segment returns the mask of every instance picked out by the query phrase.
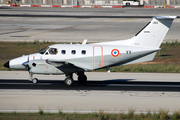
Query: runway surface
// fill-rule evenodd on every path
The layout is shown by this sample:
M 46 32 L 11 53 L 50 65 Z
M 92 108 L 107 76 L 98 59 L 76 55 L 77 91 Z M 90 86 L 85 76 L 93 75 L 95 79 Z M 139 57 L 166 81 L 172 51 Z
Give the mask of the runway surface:
M 118 8 L 114 9 L 106 8 L 44 8 L 32 7 L 34 8 L 28 7 L 0 7 L 0 15 L 22 15 L 41 15 L 43 16 L 48 15 L 56 17 L 56 15 L 60 17 L 63 16 L 69 17 L 74 16 L 74 17 L 77 16 L 81 17 L 85 16 L 89 17 L 90 16 L 99 17 L 97 16 L 105 17 L 109 17 L 118 16 L 116 17 L 125 16 L 137 16 L 135 17 L 142 16 L 150 16 L 169 15 L 173 15 L 180 16 L 179 9 L 169 8 L 166 9 L 162 8 L 156 8 L 158 9 L 151 8 L 147 9 L 141 8 Z
M 76 8 L 23 8 L 19 7 L 19 8 L 14 7 L 10 8 L 6 8 L 2 7 L 4 8 L 0 8 L 0 41 L 33 41 L 37 40 L 42 41 L 65 42 L 81 42 L 85 39 L 88 39 L 88 42 L 99 42 L 119 40 L 128 39 L 132 37 L 137 33 L 151 20 L 153 15 L 154 16 L 173 15 L 180 16 L 179 9 L 142 9 L 134 8 L 126 9 L 128 8 L 118 9 L 112 9 L 102 8 L 104 9 Z M 174 21 L 170 29 L 163 42 L 180 40 L 179 32 L 180 30 L 180 19 L 178 18 L 174 20 Z
M 14 17 L 0 17 L 0 22 L 1 20 L 0 27 L 0 41 L 32 41 L 36 40 L 43 41 L 66 42 L 81 42 L 85 39 L 88 39 L 88 42 L 99 42 L 119 40 L 128 39 L 132 37 L 140 30 L 150 21 L 151 21 L 151 18 L 144 19 L 136 18 L 101 18 L 85 18 L 87 19 L 81 18 L 40 18 Z M 175 19 L 172 25 L 163 42 L 170 41 L 180 40 L 179 32 L 180 28 L 180 19 Z
M 161 108 L 167 109 L 171 111 L 178 110 L 180 105 L 179 101 L 180 99 L 180 74 L 162 73 L 116 73 L 94 72 L 87 72 L 86 74 L 88 77 L 88 81 L 86 85 L 79 85 L 76 81 L 74 86 L 70 87 L 64 85 L 63 81 L 64 79 L 64 75 L 59 76 L 35 75 L 39 80 L 39 84 L 34 84 L 28 81 L 28 72 L 22 71 L 0 71 L 0 111 L 10 112 L 14 111 L 21 112 L 36 112 L 41 109 L 51 112 L 58 112 L 58 110 L 62 110 L 65 112 L 93 112 L 102 109 L 109 112 L 127 111 L 128 109 L 133 108 L 137 111 L 157 110 Z M 74 75 L 74 79 L 76 80 L 76 75 Z
M 180 105 L 180 74 L 162 73 L 103 73 L 87 72 L 88 81 L 86 85 L 79 85 L 74 74 L 75 86 L 69 87 L 64 85 L 64 75 L 58 76 L 46 76 L 40 75 L 34 76 L 39 79 L 39 84 L 34 84 L 28 81 L 28 72 L 20 71 L 0 71 L 0 112 L 11 112 L 15 111 L 20 112 L 37 112 L 40 108 L 48 112 L 57 112 L 61 110 L 64 112 L 91 112 L 98 111 L 101 109 L 110 112 L 126 111 L 132 107 L 138 111 L 156 110 L 163 108 L 171 111 L 178 110 Z M 98 42 L 127 39 L 132 37 L 151 20 L 150 16 L 159 15 L 179 15 L 179 9 L 80 9 L 71 9 L 65 8 L 61 9 L 53 8 L 4 8 L 0 8 L 0 41 L 32 41 L 36 40 L 43 41 L 66 42 L 81 42 L 85 39 L 88 39 L 88 42 Z M 164 41 L 164 42 L 174 40 L 180 40 L 179 33 L 180 23 L 179 25 L 180 19 L 176 19 L 172 25 Z M 98 17 L 94 18 L 68 17 L 52 17 L 49 15 L 84 16 L 105 16 L 104 18 Z M 111 16 L 124 16 L 122 15 L 129 16 L 136 15 L 147 16 L 149 18 L 114 18 Z M 46 15 L 49 17 L 33 17 L 29 15 Z M 14 15 L 11 17 L 5 14 Z M 15 14 L 20 15 L 15 17 Z M 28 17 L 22 17 L 26 15 Z

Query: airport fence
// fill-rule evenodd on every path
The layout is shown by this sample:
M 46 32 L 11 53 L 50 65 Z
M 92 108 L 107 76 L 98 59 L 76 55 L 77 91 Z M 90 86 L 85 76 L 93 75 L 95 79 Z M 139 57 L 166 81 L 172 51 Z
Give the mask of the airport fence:
M 148 3 L 145 3 L 146 5 L 151 6 L 162 6 L 166 5 L 175 6 L 180 6 L 180 0 L 148 0 Z
M 116 6 L 121 5 L 123 5 L 123 0 L 4 0 L 0 0 L 0 4 L 5 4 L 8 2 L 6 1 L 10 1 L 10 4 L 14 4 L 16 1 L 16 4 L 21 5 L 82 5 L 87 6 L 102 5 L 107 6 L 118 5 Z M 164 6 L 164 4 L 172 6 L 180 6 L 180 0 L 144 0 L 143 3 L 146 6 Z
M 91 5 L 89 6 L 96 5 L 121 5 L 123 4 L 123 0 L 9 0 L 12 5 L 15 2 L 20 5 Z M 7 0 L 1 0 L 1 4 L 6 4 Z

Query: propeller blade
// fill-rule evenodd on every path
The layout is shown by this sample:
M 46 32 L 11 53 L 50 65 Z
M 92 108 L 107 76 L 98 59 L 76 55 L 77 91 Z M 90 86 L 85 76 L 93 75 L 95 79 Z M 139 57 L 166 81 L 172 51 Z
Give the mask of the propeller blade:
M 25 70 L 29 70 L 28 71 L 30 70 L 29 63 L 29 54 L 27 60 L 27 61 L 21 64 L 24 66 L 25 66 Z
M 27 61 L 29 62 L 29 54 L 28 57 Z

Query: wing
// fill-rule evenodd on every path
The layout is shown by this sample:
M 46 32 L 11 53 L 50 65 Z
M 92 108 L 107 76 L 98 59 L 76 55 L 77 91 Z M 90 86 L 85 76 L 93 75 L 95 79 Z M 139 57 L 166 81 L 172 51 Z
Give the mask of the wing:
M 84 67 L 80 65 L 82 64 L 79 64 L 79 62 L 75 63 L 77 62 L 62 61 L 61 61 L 57 60 L 59 61 L 52 59 L 47 59 L 46 62 L 51 65 L 55 67 L 65 73 L 73 73 L 79 71 L 77 72 L 82 71 L 86 71 L 90 70 Z

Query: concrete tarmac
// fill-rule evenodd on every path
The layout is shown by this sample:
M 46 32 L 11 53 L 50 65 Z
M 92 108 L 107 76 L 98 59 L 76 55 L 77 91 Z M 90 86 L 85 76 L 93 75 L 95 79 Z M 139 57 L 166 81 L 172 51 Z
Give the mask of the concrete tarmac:
M 0 41 L 33 41 L 37 40 L 42 41 L 65 42 L 81 42 L 85 39 L 88 39 L 88 42 L 99 42 L 119 40 L 128 39 L 134 36 L 138 32 L 150 21 L 152 16 L 158 16 L 171 15 L 180 16 L 179 9 L 153 9 L 131 8 L 116 9 L 100 8 L 93 9 L 87 8 L 23 8 L 19 7 L 19 8 L 14 7 L 10 8 L 2 7 L 0 10 Z M 163 42 L 180 40 L 179 32 L 180 30 L 180 19 L 175 19 L 168 33 Z
M 180 16 L 179 9 L 169 8 L 166 9 L 162 8 L 156 8 L 158 9 L 150 8 L 146 9 L 142 8 L 117 8 L 113 9 L 109 8 L 46 8 L 40 7 L 42 8 L 34 7 L 0 7 L 0 16 L 9 15 L 27 15 L 28 18 L 28 15 L 39 15 L 39 17 L 47 16 L 52 17 L 92 17 L 100 18 L 101 17 L 118 17 L 125 16 L 123 17 L 132 16 L 141 17 L 145 18 L 149 16 L 165 16 L 163 15 L 167 16 L 167 15 L 171 16 L 173 15 Z
M 42 41 L 65 42 L 81 42 L 85 39 L 88 39 L 88 42 L 101 42 L 119 40 L 127 39 L 131 38 L 143 28 L 152 18 L 96 18 L 37 18 L 31 17 L 33 18 L 21 17 L 0 17 L 0 41 L 4 41 L 8 42 L 9 41 L 13 42 L 20 41 L 33 41 L 37 40 Z M 163 42 L 170 41 L 180 40 L 179 32 L 180 30 L 180 19 L 175 19 L 172 25 Z
M 179 109 L 180 103 L 179 104 L 180 98 L 180 74 L 168 73 L 116 73 L 94 72 L 87 72 L 88 81 L 86 85 L 79 85 L 76 81 L 74 86 L 68 87 L 63 84 L 64 75 L 46 76 L 48 75 L 35 75 L 39 80 L 39 84 L 34 84 L 28 81 L 28 72 L 22 71 L 0 71 L 0 112 L 37 112 L 41 109 L 47 112 L 58 112 L 60 109 L 64 112 L 78 112 L 83 113 L 99 111 L 100 109 L 109 112 L 127 112 L 131 108 L 132 108 L 139 112 L 143 111 L 147 112 L 149 110 L 153 111 L 157 111 L 160 109 L 164 109 L 168 110 L 172 112 Z M 76 75 L 74 75 L 74 79 L 76 80 Z

